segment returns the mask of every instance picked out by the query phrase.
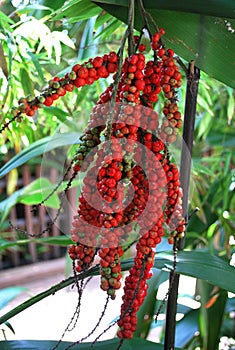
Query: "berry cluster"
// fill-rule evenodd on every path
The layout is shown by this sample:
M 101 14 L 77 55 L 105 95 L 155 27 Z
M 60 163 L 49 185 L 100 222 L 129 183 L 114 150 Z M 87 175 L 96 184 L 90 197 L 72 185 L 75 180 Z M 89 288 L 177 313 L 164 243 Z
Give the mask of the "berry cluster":
M 135 50 L 123 60 L 114 51 L 101 57 L 96 57 L 81 65 L 76 64 L 64 78 L 56 77 L 49 82 L 49 86 L 39 97 L 21 99 L 19 107 L 14 110 L 14 117 L 20 117 L 22 112 L 32 117 L 36 109 L 43 106 L 51 106 L 55 100 L 69 91 L 92 83 L 100 78 L 106 78 L 113 73 L 113 81 L 101 95 L 90 116 L 89 124 L 80 139 L 80 144 L 73 160 L 73 168 L 75 175 L 80 171 L 86 171 L 80 196 L 77 213 L 72 221 L 71 237 L 75 244 L 71 245 L 68 250 L 77 272 L 89 269 L 97 252 L 100 259 L 101 288 L 114 300 L 117 289 L 121 288 L 121 258 L 124 252 L 124 245 L 130 238 L 130 233 L 137 227 L 139 234 L 134 262 L 125 281 L 123 301 L 118 322 L 119 328 L 117 336 L 121 338 L 132 338 L 137 325 L 136 313 L 142 304 L 147 292 L 147 281 L 151 276 L 151 270 L 154 264 L 155 249 L 164 234 L 166 224 L 171 234 L 169 241 L 173 243 L 177 237 L 182 237 L 185 229 L 185 222 L 182 216 L 182 193 L 177 166 L 172 162 L 167 151 L 169 143 L 175 142 L 178 131 L 182 123 L 177 104 L 177 90 L 181 85 L 181 75 L 176 64 L 173 50 L 164 48 L 162 40 L 165 31 L 161 29 L 151 36 L 152 59 L 147 60 L 144 54 L 145 48 L 138 37 L 134 37 Z M 161 124 L 154 109 L 161 91 L 165 100 L 163 108 L 163 116 Z M 101 143 L 105 138 L 105 146 Z
M 117 71 L 118 65 L 118 57 L 115 52 L 111 52 L 101 57 L 97 56 L 98 57 L 93 58 L 81 65 L 77 64 L 73 66 L 71 72 L 66 74 L 63 78 L 55 77 L 49 81 L 49 86 L 43 92 L 43 93 L 36 97 L 28 96 L 24 98 L 19 98 L 19 106 L 12 109 L 13 117 L 20 119 L 21 114 L 25 114 L 31 117 L 34 115 L 36 110 L 44 106 L 51 106 L 54 102 L 56 100 L 63 96 L 68 92 L 73 91 L 74 87 L 78 88 L 87 85 L 91 85 L 100 78 L 105 78 Z
M 177 89 L 181 84 L 181 75 L 173 57 L 174 53 L 171 49 L 166 50 L 162 44 L 161 37 L 165 31 L 161 29 L 159 33 L 155 33 L 152 37 L 153 59 L 146 62 L 143 52 L 145 48 L 140 44 L 136 49 L 141 53 L 133 53 L 125 59 L 121 69 L 115 96 L 116 105 L 111 111 L 109 103 L 113 97 L 115 81 L 103 92 L 91 115 L 88 129 L 82 137 L 82 143 L 76 156 L 77 161 L 74 167 L 79 171 L 84 163 L 85 157 L 89 157 L 91 148 L 100 144 L 102 131 L 110 143 L 108 151 L 101 148 L 90 159 L 95 162 L 95 166 L 98 170 L 97 178 L 90 175 L 85 179 L 78 211 L 78 217 L 74 219 L 71 237 L 80 247 L 83 236 L 82 222 L 79 228 L 78 221 L 83 220 L 99 228 L 99 231 L 89 228 L 89 242 L 88 246 L 95 247 L 99 246 L 98 253 L 100 258 L 101 286 L 114 300 L 116 290 L 120 288 L 121 272 L 120 259 L 123 254 L 123 245 L 136 223 L 138 224 L 140 237 L 136 246 L 136 256 L 134 260 L 134 264 L 125 280 L 123 302 L 120 315 L 118 337 L 123 338 L 131 338 L 136 328 L 137 322 L 136 314 L 143 301 L 147 291 L 147 279 L 151 277 L 151 269 L 154 263 L 154 250 L 164 234 L 163 224 L 168 225 L 171 235 L 168 241 L 173 241 L 175 237 L 182 236 L 185 227 L 182 215 L 182 191 L 180 187 L 179 173 L 175 164 L 171 162 L 167 150 L 167 145 L 176 140 L 177 131 L 181 125 L 181 116 L 177 104 Z M 153 109 L 161 90 L 165 98 L 162 123 L 159 127 L 159 116 Z M 91 266 L 80 260 L 93 261 L 82 254 L 76 256 L 79 272 L 84 267 Z M 91 200 L 100 205 L 98 210 L 90 207 L 86 200 Z M 126 190 L 120 180 L 125 180 L 128 184 L 132 184 L 132 193 L 129 185 Z M 136 141 L 144 146 L 135 153 Z M 99 125 L 106 125 L 105 130 Z M 97 190 L 101 199 L 97 198 Z M 132 194 L 132 201 L 128 201 Z

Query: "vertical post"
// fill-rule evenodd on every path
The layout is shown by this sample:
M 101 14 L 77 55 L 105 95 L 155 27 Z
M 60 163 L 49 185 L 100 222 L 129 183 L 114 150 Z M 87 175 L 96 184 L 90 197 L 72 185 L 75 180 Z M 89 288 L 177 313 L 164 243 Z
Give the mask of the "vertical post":
M 191 168 L 191 162 L 194 133 L 194 129 L 196 110 L 197 98 L 200 75 L 200 70 L 194 65 L 194 61 L 191 61 L 188 66 L 187 79 L 187 84 L 185 106 L 183 130 L 183 138 L 181 152 L 180 175 L 180 180 L 183 193 L 183 204 L 182 202 L 183 213 L 187 224 L 188 218 L 188 201 L 189 187 Z M 166 318 L 165 333 L 164 350 L 174 350 L 175 338 L 176 317 L 177 307 L 178 289 L 179 281 L 179 274 L 176 274 L 174 271 L 170 273 L 170 281 L 171 291 L 170 289 L 167 305 Z M 175 245 L 173 249 L 184 250 L 185 238 L 182 238 Z

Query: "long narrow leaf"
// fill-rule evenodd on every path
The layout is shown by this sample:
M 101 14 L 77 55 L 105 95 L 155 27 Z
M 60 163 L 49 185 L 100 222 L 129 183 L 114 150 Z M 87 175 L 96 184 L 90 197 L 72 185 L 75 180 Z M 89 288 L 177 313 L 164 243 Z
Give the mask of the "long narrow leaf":
M 228 263 L 224 260 L 216 256 L 212 255 L 205 251 L 183 251 L 178 253 L 176 272 L 189 276 L 202 279 L 212 284 L 221 288 L 235 293 L 235 268 Z M 155 262 L 155 267 L 161 269 L 165 268 L 171 270 L 173 266 L 173 261 L 174 257 L 172 252 L 165 252 L 157 254 Z
M 27 244 L 30 243 L 44 244 L 51 245 L 68 246 L 68 245 L 73 243 L 71 239 L 69 237 L 65 236 L 57 236 L 55 237 L 46 237 L 35 239 L 25 239 L 14 241 L 10 241 L 2 239 L 0 239 L 0 251 L 13 247 L 14 247 Z
M 197 251 L 193 252 L 179 251 L 176 272 L 186 275 L 200 278 L 210 282 L 212 284 L 220 286 L 223 285 L 223 288 L 232 292 L 235 293 L 235 278 L 234 280 L 235 269 L 223 260 L 211 255 L 206 252 L 199 252 Z M 3 323 L 24 310 L 60 290 L 74 283 L 75 282 L 74 277 L 70 277 L 47 290 L 35 296 L 22 304 L 21 304 L 4 315 L 0 317 L 0 324 Z M 165 253 L 158 253 L 155 263 L 155 267 L 162 269 L 164 268 L 169 269 L 173 269 L 173 262 L 174 258 L 172 252 L 167 252 Z M 99 275 L 99 266 L 97 265 L 87 271 L 80 273 L 77 277 L 78 281 L 90 276 Z M 121 265 L 123 271 L 129 271 L 133 263 L 133 259 L 125 260 Z M 222 280 L 221 276 L 223 276 L 223 281 L 217 281 Z
M 33 158 L 43 154 L 43 153 L 62 146 L 74 144 L 78 143 L 79 138 L 80 134 L 78 133 L 65 133 L 60 135 L 46 137 L 42 139 L 35 142 L 14 157 L 0 169 L 0 178 L 4 176 L 11 171 L 11 170 L 20 166 L 28 161 Z
M 144 3 L 146 10 L 150 12 L 157 25 L 166 29 L 166 34 L 164 40 L 167 46 L 172 48 L 176 53 L 187 61 L 195 60 L 195 65 L 212 77 L 223 82 L 231 87 L 235 88 L 234 62 L 235 40 L 234 30 L 235 26 L 235 21 L 234 2 L 231 0 L 221 0 L 207 1 L 206 3 L 202 0 L 196 2 L 192 0 L 188 1 L 167 1 L 155 0 L 157 1 L 146 0 Z M 110 0 L 106 1 L 96 1 L 96 3 L 113 16 L 126 23 L 128 16 L 128 1 L 124 0 L 119 1 L 115 0 Z M 140 30 L 143 24 L 141 15 L 136 8 L 135 21 L 135 25 L 136 29 Z M 221 17 L 229 18 L 228 21 Z

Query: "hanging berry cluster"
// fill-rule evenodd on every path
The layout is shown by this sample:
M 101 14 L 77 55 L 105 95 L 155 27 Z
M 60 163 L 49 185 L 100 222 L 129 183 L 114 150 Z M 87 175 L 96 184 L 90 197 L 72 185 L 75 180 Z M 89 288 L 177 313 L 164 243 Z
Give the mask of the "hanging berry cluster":
M 71 236 L 76 244 L 69 248 L 70 257 L 76 261 L 76 270 L 79 272 L 90 267 L 97 251 L 100 258 L 101 286 L 114 300 L 116 291 L 121 287 L 121 270 L 120 259 L 123 254 L 125 243 L 138 225 L 139 237 L 136 247 L 136 255 L 133 266 L 125 280 L 123 302 L 120 315 L 118 337 L 123 338 L 131 338 L 137 326 L 136 313 L 143 302 L 147 291 L 147 281 L 151 276 L 151 270 L 154 264 L 154 251 L 165 232 L 163 224 L 167 224 L 171 233 L 169 241 L 173 243 L 175 237 L 182 237 L 185 228 L 182 213 L 182 194 L 177 166 L 171 161 L 168 150 L 168 145 L 176 140 L 178 131 L 181 125 L 181 116 L 177 104 L 177 90 L 181 85 L 181 75 L 175 62 L 173 50 L 164 48 L 161 38 L 165 31 L 161 28 L 152 38 L 153 59 L 146 62 L 144 44 L 136 45 L 134 53 L 126 57 L 120 68 L 119 81 L 115 80 L 118 73 L 114 76 L 114 81 L 101 95 L 91 114 L 88 127 L 81 139 L 81 144 L 74 159 L 74 171 L 85 171 L 90 163 L 94 164 L 85 179 L 79 201 L 78 214 L 74 218 Z M 161 124 L 154 108 L 161 90 L 165 99 Z M 124 186 L 122 180 L 132 184 L 132 200 L 128 202 L 130 188 Z M 102 199 L 99 209 L 92 207 L 89 203 L 98 203 L 97 190 Z M 102 137 L 110 142 L 109 151 L 102 142 Z M 98 146 L 95 154 L 90 151 L 93 146 Z M 148 169 L 151 169 L 151 179 L 147 175 Z M 138 43 L 139 38 L 135 36 L 135 42 Z M 92 225 L 87 230 L 87 224 Z M 139 148 L 139 143 L 144 146 Z
M 118 63 L 117 65 L 118 58 L 116 52 L 110 52 L 107 56 L 107 54 L 101 57 L 96 57 L 88 60 L 90 61 L 81 64 L 77 64 L 73 66 L 71 72 L 67 73 L 63 78 L 55 77 L 49 81 L 48 87 L 38 96 L 34 98 L 30 96 L 24 98 L 20 98 L 18 102 L 19 103 L 18 107 L 12 107 L 13 120 L 17 120 L 20 121 L 21 115 L 24 114 L 31 117 L 34 116 L 36 110 L 45 106 L 50 106 L 57 100 L 62 97 L 68 92 L 72 92 L 75 87 L 79 88 L 86 85 L 91 85 L 96 81 L 101 78 L 105 78 L 117 71 Z M 11 121 L 3 126 L 2 131 L 9 125 Z
M 162 38 L 165 33 L 164 29 L 159 29 L 149 38 L 152 51 L 152 59 L 146 59 L 145 48 L 138 36 L 133 37 L 134 49 L 124 60 L 121 53 L 112 52 L 101 57 L 96 57 L 81 65 L 77 63 L 64 78 L 53 78 L 44 92 L 35 98 L 28 97 L 19 100 L 19 106 L 13 110 L 13 120 L 20 120 L 23 113 L 32 117 L 36 110 L 44 105 L 51 106 L 55 100 L 73 90 L 113 74 L 113 81 L 101 95 L 91 113 L 88 125 L 80 139 L 80 143 L 73 160 L 73 173 L 87 172 L 84 179 L 77 211 L 72 223 L 71 237 L 74 242 L 68 249 L 69 256 L 73 260 L 76 272 L 80 273 L 90 268 L 97 253 L 99 257 L 101 279 L 100 286 L 114 300 L 117 291 L 121 286 L 121 258 L 134 232 L 138 232 L 135 260 L 125 281 L 123 300 L 120 317 L 118 321 L 118 337 L 127 339 L 132 338 L 137 326 L 137 312 L 144 300 L 148 289 L 147 281 L 151 276 L 151 270 L 154 265 L 155 248 L 161 241 L 167 227 L 171 233 L 169 239 L 172 244 L 176 238 L 183 236 L 185 228 L 182 210 L 182 194 L 177 166 L 172 161 L 168 151 L 169 144 L 176 141 L 178 131 L 182 123 L 181 116 L 177 104 L 177 90 L 181 85 L 181 75 L 175 61 L 173 50 L 165 48 Z M 161 92 L 164 98 L 163 115 L 161 122 L 154 108 Z

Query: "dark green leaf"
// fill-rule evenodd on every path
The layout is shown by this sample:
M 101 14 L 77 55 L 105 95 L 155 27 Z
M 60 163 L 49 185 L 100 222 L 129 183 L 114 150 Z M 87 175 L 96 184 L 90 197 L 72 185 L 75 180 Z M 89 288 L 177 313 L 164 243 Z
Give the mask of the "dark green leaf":
M 177 2 L 173 0 L 162 1 L 160 0 L 155 0 L 154 2 L 151 0 L 143 0 L 143 4 L 146 9 L 158 9 L 176 11 L 202 14 L 212 16 L 222 17 L 229 18 L 235 18 L 234 1 L 232 0 L 208 0 L 205 4 L 205 0 L 197 0 L 197 3 L 193 0 L 189 0 L 186 2 L 183 0 L 178 0 Z M 128 6 L 128 0 L 100 0 L 94 2 L 100 3 L 124 6 Z
M 23 292 L 27 291 L 27 288 L 19 286 L 11 286 L 13 287 L 8 287 L 0 290 L 0 309 L 1 309 L 6 306 L 9 302 L 15 298 L 20 294 Z
M 78 133 L 66 133 L 59 135 L 46 137 L 42 139 L 35 142 L 14 157 L 0 169 L 0 177 L 5 176 L 11 170 L 20 166 L 25 163 L 31 159 L 51 150 L 62 146 L 74 144 L 78 143 L 80 134 Z
M 207 252 L 197 251 L 180 251 L 178 254 L 176 272 L 195 277 L 204 279 L 210 283 L 228 290 L 234 293 L 235 291 L 235 283 L 234 274 L 235 268 L 231 266 L 225 261 L 209 254 Z M 47 290 L 37 295 L 0 317 L 0 323 L 3 323 L 32 305 L 47 297 L 55 292 L 64 288 L 74 283 L 74 277 L 70 277 Z M 172 252 L 168 252 L 164 253 L 158 253 L 155 262 L 155 267 L 162 269 L 172 269 L 174 257 Z M 83 272 L 76 277 L 79 281 L 86 277 L 99 274 L 99 266 L 94 266 L 89 271 Z M 121 263 L 122 269 L 124 271 L 129 271 L 133 263 L 133 259 L 129 259 Z M 223 276 L 223 279 L 220 277 Z
M 235 268 L 233 267 L 227 262 L 221 259 L 216 256 L 212 255 L 205 251 L 179 251 L 178 254 L 176 272 L 189 276 L 202 279 L 212 284 L 221 288 L 235 293 Z M 155 267 L 161 269 L 165 268 L 172 269 L 172 265 L 174 257 L 172 252 L 163 252 L 157 254 L 155 261 Z
M 13 334 L 15 334 L 14 328 L 12 326 L 9 322 L 5 322 L 5 325 L 10 329 Z
M 233 31 L 235 27 L 235 17 L 234 4 L 232 0 L 224 2 L 220 0 L 207 2 L 207 6 L 203 0 L 199 3 L 192 0 L 187 2 L 183 1 L 148 1 L 144 1 L 145 9 L 149 11 L 159 27 L 163 27 L 166 31 L 165 40 L 166 45 L 172 48 L 176 53 L 187 61 L 195 60 L 195 65 L 212 77 L 234 88 L 235 86 L 234 62 L 235 42 L 235 36 Z M 103 9 L 122 21 L 126 22 L 128 17 L 127 12 L 128 3 L 126 0 L 114 1 L 96 1 Z M 140 13 L 136 10 L 135 19 L 135 25 L 136 29 L 140 30 L 142 26 L 142 21 Z M 229 20 L 228 24 L 223 17 L 234 18 Z M 173 10 L 177 8 L 177 12 Z

